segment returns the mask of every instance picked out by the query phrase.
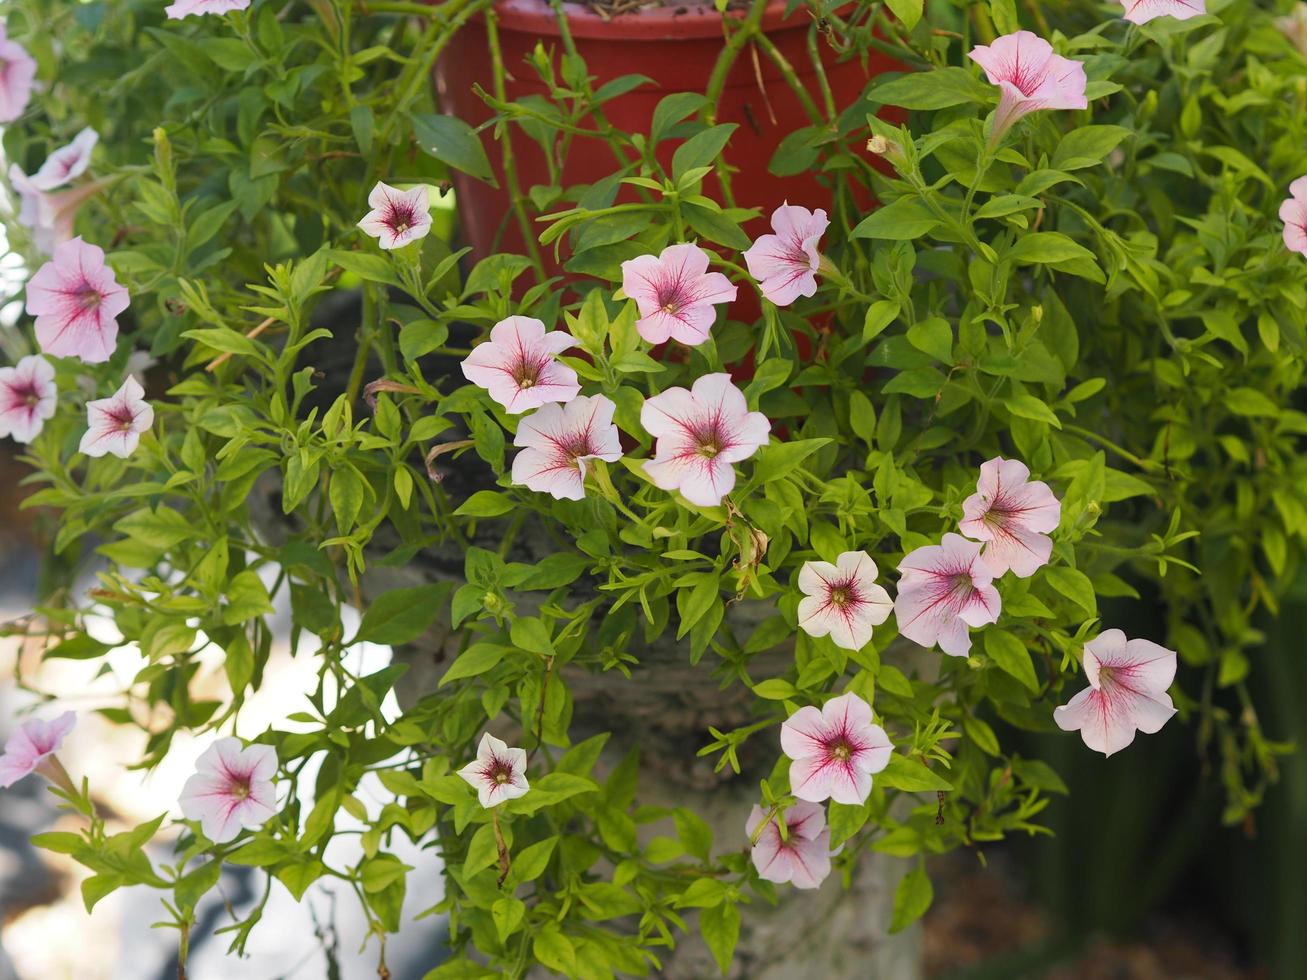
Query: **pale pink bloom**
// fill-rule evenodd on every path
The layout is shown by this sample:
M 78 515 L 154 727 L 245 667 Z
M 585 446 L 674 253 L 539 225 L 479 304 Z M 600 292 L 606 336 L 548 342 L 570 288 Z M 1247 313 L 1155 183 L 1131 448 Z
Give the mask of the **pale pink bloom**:
M 137 449 L 141 434 L 149 430 L 154 421 L 154 409 L 143 399 L 144 391 L 135 378 L 129 376 L 112 397 L 87 402 L 88 430 L 81 439 L 79 450 L 87 456 L 99 457 L 109 453 L 126 459 Z
M 790 883 L 801 889 L 816 889 L 830 873 L 832 853 L 830 845 L 830 831 L 826 824 L 824 808 L 814 803 L 799 801 L 792 806 L 781 816 L 773 816 L 751 847 L 751 858 L 760 878 L 777 883 Z M 746 823 L 746 832 L 751 840 L 766 816 L 765 810 L 755 804 Z M 784 819 L 786 826 L 786 838 L 782 840 L 777 820 Z
M 229 843 L 245 829 L 258 829 L 278 812 L 274 781 L 278 766 L 277 751 L 271 745 L 253 744 L 244 747 L 240 739 L 227 736 L 216 741 L 197 759 L 197 771 L 185 783 L 179 800 L 183 814 L 189 820 L 199 821 L 205 837 L 217 844 Z
M 231 11 L 246 10 L 250 5 L 251 0 L 177 0 L 165 9 L 166 15 L 172 19 L 181 19 L 192 15 L 223 14 Z
M 1279 217 L 1285 224 L 1283 239 L 1287 248 L 1307 256 L 1307 176 L 1296 179 L 1289 187 L 1290 197 L 1281 204 L 1279 211 Z
M 368 202 L 372 210 L 357 224 L 365 233 L 378 239 L 379 248 L 390 250 L 398 248 L 425 237 L 431 228 L 432 220 L 430 216 L 428 190 L 425 185 L 419 185 L 407 191 L 401 191 L 382 182 L 378 182 L 369 195 Z
M 1307 3 L 1298 2 L 1287 16 L 1275 19 L 1275 25 L 1297 48 L 1304 58 L 1307 58 Z
M 527 761 L 526 751 L 519 748 L 509 748 L 506 743 L 486 732 L 479 743 L 476 760 L 460 770 L 457 774 L 476 789 L 480 805 L 486 808 L 492 808 L 505 801 L 523 796 L 530 788 L 525 774 Z
M 963 502 L 964 517 L 959 527 L 964 535 L 986 543 L 981 559 L 997 578 L 1011 569 L 1018 577 L 1027 577 L 1049 562 L 1053 541 L 1046 535 L 1057 527 L 1061 516 L 1060 503 L 1045 482 L 1029 480 L 1029 469 L 1019 461 L 996 457 L 982 464 L 976 492 Z
M 32 277 L 27 286 L 27 313 L 36 317 L 35 332 L 43 352 L 55 355 L 76 357 L 88 363 L 107 361 L 114 351 L 118 330 L 116 317 L 129 306 L 128 291 L 117 282 L 112 269 L 105 264 L 103 250 L 77 237 L 56 247 L 52 258 Z
M 902 635 L 927 648 L 937 645 L 950 656 L 966 656 L 972 645 L 968 628 L 997 622 L 1001 604 L 999 593 L 992 585 L 993 575 L 980 556 L 980 545 L 953 533 L 946 533 L 939 545 L 923 546 L 906 555 L 898 567 L 901 574 L 895 608 L 898 629 Z
M 814 212 L 800 206 L 790 206 L 787 202 L 772 213 L 771 224 L 774 234 L 761 235 L 743 255 L 749 271 L 759 284 L 764 297 L 778 306 L 788 306 L 800 297 L 810 297 L 816 293 L 816 274 L 820 261 L 817 244 L 829 224 L 826 212 L 820 209 Z
M 1205 0 L 1120 0 L 1125 9 L 1124 19 L 1137 24 L 1143 24 L 1157 17 L 1170 16 L 1178 20 L 1185 20 L 1206 13 Z
M 636 302 L 640 317 L 636 325 L 641 337 L 656 345 L 673 338 L 690 347 L 705 343 L 716 317 L 714 304 L 734 301 L 738 289 L 722 273 L 708 272 L 709 255 L 692 242 L 667 246 L 658 256 L 646 255 L 622 262 L 623 292 Z
M 850 691 L 827 702 L 822 710 L 812 706 L 803 707 L 790 716 L 781 729 L 781 748 L 792 761 L 790 768 L 791 792 L 800 799 L 816 803 L 829 799 L 846 804 L 859 805 L 867 799 L 872 787 L 872 775 L 886 768 L 892 752 L 892 745 L 885 731 L 874 723 L 871 705 Z
M 62 191 L 50 192 L 39 189 L 15 163 L 10 167 L 9 176 L 14 191 L 19 197 L 18 223 L 29 229 L 34 248 L 41 254 L 50 255 L 57 246 L 72 239 L 76 213 L 84 202 L 105 187 L 110 181 L 106 179 L 88 182 Z
M 12 122 L 22 115 L 28 104 L 37 68 L 36 62 L 20 44 L 7 38 L 6 25 L 0 21 L 0 123 Z
M 75 136 L 72 142 L 52 152 L 36 173 L 29 179 L 32 185 L 42 191 L 50 191 L 69 183 L 86 172 L 90 163 L 92 152 L 99 139 L 98 133 L 92 128 L 86 127 Z
M 1090 686 L 1074 696 L 1069 703 L 1054 709 L 1054 721 L 1065 731 L 1079 730 L 1085 745 L 1108 756 L 1126 747 L 1133 741 L 1136 730 L 1149 734 L 1156 733 L 1177 712 L 1167 691 L 1173 681 L 1177 666 L 1176 653 L 1150 641 L 1139 639 L 1128 640 L 1121 630 L 1111 628 L 1084 646 L 1083 664 Z
M 1020 31 L 996 38 L 992 45 L 977 45 L 968 55 L 984 69 L 990 82 L 1000 87 L 1000 102 L 994 117 L 992 139 L 997 140 L 1015 122 L 1028 113 L 1044 109 L 1085 109 L 1088 104 L 1085 92 L 1087 82 L 1083 63 L 1054 54 L 1051 44 L 1028 31 Z
M 807 561 L 801 569 L 797 584 L 805 596 L 798 606 L 798 623 L 810 636 L 819 637 L 829 635 L 835 644 L 845 649 L 859 650 L 871 640 L 874 626 L 883 623 L 893 609 L 893 603 L 885 589 L 874 582 L 878 573 L 877 565 L 864 551 L 842 553 L 835 564 L 822 561 Z
M 646 400 L 641 411 L 641 425 L 656 438 L 655 458 L 642 464 L 653 484 L 667 491 L 679 490 L 688 502 L 701 506 L 716 506 L 733 487 L 737 478 L 732 464 L 748 458 L 767 442 L 770 424 L 764 414 L 749 411 L 743 393 L 732 384 L 729 374 L 719 373 L 701 376 L 690 390 L 676 386 Z
M 33 772 L 46 766 L 48 761 L 59 749 L 64 739 L 74 726 L 76 721 L 75 713 L 68 711 L 49 721 L 31 719 L 23 723 L 7 740 L 4 752 L 0 756 L 0 788 L 6 788 Z
M 546 332 L 545 325 L 538 319 L 516 315 L 502 320 L 492 328 L 489 340 L 477 345 L 462 363 L 462 370 L 467 379 L 482 388 L 511 414 L 518 414 L 548 403 L 567 403 L 579 394 L 580 388 L 576 371 L 556 359 L 559 353 L 576 345 L 575 338 L 563 331 Z
M 57 393 L 54 368 L 43 358 L 35 354 L 22 358 L 16 365 L 0 368 L 0 437 L 9 436 L 19 443 L 30 443 L 42 429 L 45 420 L 54 415 Z
M 512 481 L 535 491 L 548 493 L 557 499 L 583 500 L 586 460 L 598 458 L 612 463 L 621 458 L 621 448 L 618 430 L 612 421 L 616 405 L 604 395 L 577 396 L 565 405 L 552 404 L 544 406 L 520 423 L 513 444 L 522 449 L 513 460 Z

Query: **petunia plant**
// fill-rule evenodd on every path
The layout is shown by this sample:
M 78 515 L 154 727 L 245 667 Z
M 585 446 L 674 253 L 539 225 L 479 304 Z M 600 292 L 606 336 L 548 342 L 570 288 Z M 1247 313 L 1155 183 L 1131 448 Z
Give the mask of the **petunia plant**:
M 386 939 L 428 912 L 449 917 L 449 959 L 429 977 L 681 975 L 749 968 L 769 908 L 811 924 L 809 953 L 853 920 L 901 933 L 932 901 L 925 856 L 1042 830 L 1040 813 L 1065 784 L 1034 748 L 1055 737 L 1106 757 L 1185 739 L 1223 787 L 1230 824 L 1252 813 L 1288 748 L 1262 729 L 1246 677 L 1259 666 L 1261 627 L 1300 570 L 1307 538 L 1307 416 L 1301 404 L 1307 329 L 1307 54 L 1273 11 L 1198 1 L 1060 5 L 792 2 L 810 64 L 799 67 L 768 38 L 765 0 L 719 12 L 722 48 L 705 92 L 662 92 L 640 73 L 600 79 L 555 4 L 558 39 L 509 64 L 491 1 L 12 0 L 0 44 L 0 106 L 11 193 L 9 236 L 29 270 L 0 371 L 0 432 L 20 445 L 52 562 L 37 609 L 5 628 L 57 657 L 102 663 L 119 646 L 137 650 L 141 669 L 99 720 L 143 731 L 142 769 L 200 743 L 175 810 L 134 828 L 112 828 L 94 803 L 97 772 L 69 774 L 54 756 L 73 719 L 44 703 L 0 756 L 0 779 L 44 775 L 81 827 L 39 839 L 87 867 L 86 905 L 131 884 L 159 889 L 183 949 L 228 865 L 251 866 L 299 900 L 325 879 L 344 884 L 366 918 L 384 977 Z M 808 122 L 778 136 L 768 159 L 735 152 L 747 132 L 720 118 L 724 80 L 736 69 L 793 97 Z M 275 724 L 254 727 L 246 701 L 270 686 L 280 609 L 296 656 L 312 658 L 320 683 Z M 431 72 L 471 37 L 486 117 L 461 119 Z M 412 908 L 399 839 L 440 853 L 444 895 L 432 909 Z M 870 901 L 869 876 L 889 877 L 885 915 L 824 916 L 811 888 Z M 833 69 L 888 57 L 855 94 L 837 94 Z M 635 92 L 653 108 L 640 128 L 615 126 L 614 101 Z M 390 666 L 361 675 L 350 653 L 365 643 L 391 647 Z M 224 923 L 239 956 L 264 910 Z

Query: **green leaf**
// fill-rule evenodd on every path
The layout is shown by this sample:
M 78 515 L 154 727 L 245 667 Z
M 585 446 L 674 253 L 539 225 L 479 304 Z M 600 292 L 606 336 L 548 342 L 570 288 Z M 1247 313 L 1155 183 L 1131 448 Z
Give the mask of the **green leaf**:
M 512 858 L 509 881 L 520 883 L 532 881 L 539 877 L 546 869 L 560 838 L 554 836 L 528 846 Z
M 809 439 L 793 440 L 781 443 L 770 444 L 761 448 L 758 453 L 752 481 L 755 484 L 765 484 L 787 474 L 798 466 L 810 455 L 831 441 L 828 437 Z
M 1054 589 L 1077 604 L 1090 616 L 1095 616 L 1097 612 L 1096 598 L 1092 582 L 1085 574 L 1076 569 L 1065 566 L 1051 566 L 1044 569 L 1044 576 Z
M 711 127 L 693 136 L 676 149 L 672 161 L 672 176 L 674 181 L 679 181 L 681 176 L 689 170 L 710 165 L 717 159 L 733 132 L 738 126 L 732 122 Z
M 1051 167 L 1056 170 L 1067 171 L 1098 165 L 1127 137 L 1132 135 L 1132 130 L 1123 127 L 1108 125 L 1091 125 L 1074 128 L 1063 137 L 1055 151 Z
M 574 945 L 560 930 L 557 925 L 550 923 L 535 932 L 531 949 L 536 959 L 545 967 L 568 976 L 576 976 L 576 954 Z
M 727 974 L 732 962 L 734 950 L 738 941 L 740 928 L 740 915 L 737 904 L 731 902 L 724 902 L 718 905 L 705 909 L 700 913 L 699 922 L 701 932 L 722 974 Z
M 885 769 L 874 777 L 875 782 L 885 787 L 893 788 L 908 792 L 947 791 L 953 788 L 951 784 L 921 762 L 898 753 L 893 753 Z
M 1225 405 L 1233 413 L 1247 417 L 1277 417 L 1281 412 L 1280 407 L 1265 394 L 1250 387 L 1235 387 L 1224 394 Z
M 1012 414 L 1024 418 L 1047 423 L 1056 428 L 1061 428 L 1061 423 L 1057 416 L 1049 406 L 1039 399 L 1027 393 L 1008 395 L 1002 402 Z
M 984 633 L 985 652 L 998 667 L 1019 681 L 1032 692 L 1037 692 L 1039 686 L 1029 651 L 1019 639 L 1010 633 L 996 628 L 991 628 Z
M 884 105 L 892 105 L 910 109 L 929 110 L 944 108 L 969 102 L 982 103 L 989 101 L 994 90 L 963 68 L 947 67 L 931 71 L 913 72 L 873 86 L 868 95 L 869 100 Z
M 357 634 L 352 643 L 363 641 L 391 645 L 411 642 L 424 634 L 441 612 L 450 588 L 448 582 L 393 590 L 383 594 L 367 607 Z
M 709 102 L 705 96 L 696 92 L 676 92 L 662 98 L 654 110 L 651 118 L 650 137 L 650 146 L 655 145 L 663 139 L 672 126 L 704 107 Z
M 486 517 L 494 517 L 507 514 L 514 510 L 517 506 L 516 502 L 510 497 L 502 493 L 489 490 L 482 490 L 476 492 L 454 511 L 456 516 Z
M 707 863 L 710 859 L 713 836 L 710 826 L 702 819 L 692 812 L 684 808 L 677 808 L 673 815 L 679 838 L 687 853 Z
M 321 861 L 314 859 L 308 859 L 280 867 L 273 872 L 277 878 L 284 885 L 295 900 L 300 901 L 310 885 L 321 877 L 325 872 L 325 867 Z
M 364 862 L 361 871 L 361 881 L 364 891 L 368 893 L 380 892 L 396 881 L 403 879 L 407 872 L 414 869 L 410 866 L 405 865 L 392 855 L 379 854 Z
M 490 643 L 474 643 L 461 653 L 439 681 L 440 688 L 453 681 L 482 674 L 496 666 L 508 652 L 510 648 Z
M 1093 253 L 1067 236 L 1057 232 L 1033 232 L 1020 237 L 1007 252 L 1005 257 L 1013 261 L 1035 264 L 1048 264 L 1077 259 L 1095 260 Z
M 856 238 L 869 238 L 889 240 L 911 240 L 919 238 L 940 224 L 940 220 L 919 197 L 912 196 L 900 198 L 875 210 L 855 227 L 850 236 Z
M 496 181 L 482 142 L 470 125 L 457 117 L 440 114 L 413 114 L 411 118 L 414 137 L 422 150 L 449 166 L 496 186 Z
M 398 287 L 402 285 L 390 261 L 382 256 L 367 253 L 338 250 L 327 250 L 323 253 L 327 259 L 346 271 L 354 274 L 367 281 L 377 282 Z
M 933 317 L 914 324 L 908 328 L 906 335 L 909 342 L 913 346 L 946 364 L 952 364 L 953 329 L 950 323 L 942 317 Z
M 923 863 L 920 863 L 902 879 L 896 891 L 890 928 L 891 934 L 901 931 L 919 919 L 929 908 L 933 899 L 933 889 Z
M 887 5 L 898 20 L 902 22 L 905 29 L 909 31 L 920 21 L 923 12 L 924 0 L 887 0 Z
M 501 943 L 506 942 L 511 935 L 516 932 L 524 917 L 525 911 L 525 904 L 519 899 L 512 897 L 503 897 L 495 901 L 491 908 L 491 913 L 498 937 Z

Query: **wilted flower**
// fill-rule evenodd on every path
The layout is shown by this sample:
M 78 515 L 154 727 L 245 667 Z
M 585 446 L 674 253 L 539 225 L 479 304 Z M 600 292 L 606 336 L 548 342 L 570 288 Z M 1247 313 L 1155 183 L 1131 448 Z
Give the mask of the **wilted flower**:
M 237 737 L 224 737 L 215 742 L 197 759 L 197 772 L 185 782 L 180 800 L 182 812 L 187 819 L 199 821 L 205 837 L 219 845 L 235 839 L 243 829 L 258 829 L 278 812 L 273 780 L 278 766 L 276 749 L 270 745 L 253 744 L 245 747 Z
M 1028 113 L 1044 109 L 1085 109 L 1088 104 L 1085 92 L 1087 82 L 1083 63 L 1054 54 L 1050 44 L 1028 30 L 998 37 L 991 45 L 976 46 L 968 55 L 984 69 L 990 82 L 1000 87 L 1000 102 L 994 117 L 991 139 L 996 142 L 1015 122 Z
M 19 443 L 30 443 L 43 428 L 44 421 L 54 415 L 57 393 L 54 368 L 43 358 L 35 354 L 23 358 L 14 366 L 0 368 L 0 437 L 9 436 Z
M 822 561 L 809 561 L 804 564 L 798 578 L 799 588 L 805 595 L 798 608 L 798 623 L 810 636 L 819 637 L 829 635 L 834 643 L 842 648 L 858 650 L 871 640 L 874 626 L 883 623 L 893 609 L 893 602 L 884 588 L 874 582 L 878 573 L 877 565 L 864 551 L 842 553 L 835 564 Z
M 1011 570 L 1019 577 L 1027 577 L 1049 562 L 1053 541 L 1046 535 L 1058 526 L 1061 514 L 1060 503 L 1045 482 L 1029 480 L 1029 469 L 1019 461 L 996 457 L 982 464 L 976 492 L 963 502 L 964 518 L 960 524 L 961 532 L 972 539 L 987 542 L 981 558 L 996 578 Z
M 908 554 L 899 565 L 901 576 L 895 607 L 896 621 L 900 634 L 925 647 L 939 646 L 945 654 L 966 657 L 971 645 L 968 626 L 977 627 L 997 621 L 1001 605 L 1000 595 L 992 585 L 993 574 L 980 557 L 980 545 L 953 533 L 946 533 L 939 545 L 921 547 Z
M 481 805 L 485 808 L 492 808 L 505 801 L 523 796 L 530 787 L 525 775 L 527 760 L 525 750 L 518 748 L 509 748 L 505 742 L 486 732 L 479 743 L 476 760 L 458 771 L 458 775 L 475 788 Z
M 612 421 L 616 405 L 604 395 L 577 396 L 565 405 L 552 404 L 544 406 L 520 423 L 513 444 L 522 448 L 513 461 L 512 481 L 535 491 L 548 493 L 558 499 L 580 500 L 585 496 L 584 481 L 587 460 L 597 458 L 610 462 L 621 459 L 621 448 L 618 430 Z
M 567 403 L 581 391 L 575 370 L 557 361 L 556 356 L 577 343 L 571 335 L 562 331 L 547 332 L 541 320 L 523 316 L 511 316 L 496 324 L 492 329 L 489 340 L 477 345 L 462 363 L 463 373 L 470 381 L 486 390 L 490 396 L 511 414 L 518 414 L 551 402 Z
M 36 173 L 30 179 L 31 184 L 39 190 L 50 191 L 70 182 L 85 173 L 90 163 L 92 152 L 99 139 L 98 133 L 92 128 L 86 127 L 78 133 L 70 143 L 52 152 Z
M 714 304 L 733 301 L 738 290 L 722 273 L 708 272 L 709 256 L 695 244 L 685 243 L 666 246 L 659 256 L 645 255 L 622 262 L 623 292 L 636 302 L 640 317 L 636 325 L 641 336 L 651 343 L 662 343 L 671 338 L 689 346 L 696 346 L 706 341 L 716 316 Z
M 70 710 L 49 721 L 30 719 L 22 724 L 7 740 L 4 752 L 0 756 L 0 788 L 7 788 L 34 771 L 44 771 L 58 764 L 51 756 L 61 748 L 63 740 L 76 724 L 76 716 Z M 66 781 L 61 768 L 49 774 L 49 778 L 62 784 Z
M 1285 224 L 1283 239 L 1287 248 L 1307 256 L 1307 175 L 1297 179 L 1290 184 L 1290 197 L 1281 204 L 1279 211 L 1279 217 Z
M 807 705 L 795 712 L 781 727 L 782 750 L 793 760 L 790 769 L 791 792 L 800 799 L 816 803 L 829 799 L 841 803 L 858 805 L 866 801 L 872 787 L 872 774 L 882 771 L 889 761 L 893 746 L 883 728 L 873 723 L 872 708 L 860 697 L 851 691 L 827 702 L 822 709 Z
M 425 237 L 431 228 L 428 191 L 426 185 L 419 185 L 407 191 L 401 191 L 382 182 L 378 182 L 369 195 L 368 202 L 372 210 L 357 224 L 365 233 L 378 239 L 379 248 L 390 250 L 398 248 Z
M 1136 730 L 1149 734 L 1156 733 L 1177 712 L 1167 691 L 1173 681 L 1177 666 L 1176 653 L 1150 641 L 1139 639 L 1128 640 L 1121 630 L 1111 628 L 1084 646 L 1083 666 L 1091 687 L 1078 692 L 1068 704 L 1054 708 L 1054 721 L 1065 731 L 1079 730 L 1085 745 L 1108 756 L 1126 747 L 1133 741 Z
M 172 19 L 180 19 L 193 15 L 222 14 L 232 11 L 246 10 L 250 5 L 251 0 L 177 0 L 165 9 L 167 16 Z
M 1205 0 L 1120 0 L 1125 9 L 1124 19 L 1136 24 L 1143 24 L 1157 17 L 1170 16 L 1178 20 L 1184 20 L 1206 13 Z
M 112 397 L 87 402 L 88 430 L 81 439 L 79 450 L 87 456 L 99 457 L 109 453 L 126 459 L 137 449 L 141 434 L 149 430 L 154 421 L 154 409 L 143 399 L 144 391 L 135 378 L 129 376 Z
M 764 296 L 777 306 L 788 306 L 801 296 L 810 297 L 816 293 L 816 273 L 821 259 L 816 246 L 829 224 L 826 212 L 820 209 L 814 212 L 799 206 L 790 206 L 787 202 L 772 213 L 771 224 L 774 234 L 761 235 L 743 255 L 749 271 L 758 282 Z
M 117 282 L 112 269 L 105 264 L 103 251 L 78 237 L 57 246 L 51 259 L 33 275 L 27 286 L 27 313 L 36 317 L 35 331 L 42 350 L 52 355 L 77 357 L 89 364 L 107 361 L 115 349 L 118 330 L 116 317 L 129 306 L 128 291 Z
M 746 399 L 725 372 L 701 376 L 690 390 L 676 386 L 646 400 L 641 411 L 641 425 L 656 438 L 655 458 L 642 464 L 653 484 L 667 491 L 679 490 L 688 502 L 701 506 L 715 506 L 734 487 L 736 475 L 732 464 L 750 457 L 768 441 L 770 423 L 763 414 L 748 410 Z
M 36 62 L 20 44 L 7 38 L 7 26 L 0 21 L 0 123 L 11 122 L 21 116 L 28 104 L 37 67 Z
M 830 831 L 826 824 L 824 808 L 814 803 L 799 801 L 792 806 L 781 816 L 774 816 L 761 831 L 751 849 L 751 859 L 761 878 L 777 883 L 792 883 L 797 889 L 816 889 L 830 873 L 832 853 L 830 846 Z M 746 832 L 752 840 L 767 814 L 755 804 L 746 823 Z M 784 819 L 786 827 L 785 840 L 781 836 L 777 819 Z

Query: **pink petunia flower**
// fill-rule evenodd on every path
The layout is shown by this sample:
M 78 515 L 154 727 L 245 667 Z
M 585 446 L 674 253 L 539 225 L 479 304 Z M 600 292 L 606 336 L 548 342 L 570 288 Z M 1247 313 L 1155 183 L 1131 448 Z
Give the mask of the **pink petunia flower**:
M 16 164 L 10 166 L 9 177 L 14 191 L 19 199 L 18 223 L 30 231 L 34 248 L 41 254 L 51 255 L 57 246 L 74 238 L 74 219 L 82 204 L 110 183 L 109 178 L 84 183 L 75 187 L 56 192 L 42 191 Z
M 468 380 L 481 387 L 511 414 L 518 414 L 551 402 L 567 403 L 580 393 L 576 370 L 556 360 L 556 355 L 576 345 L 575 338 L 563 331 L 547 332 L 541 320 L 523 316 L 510 316 L 492 327 L 489 340 L 476 346 L 462 363 L 462 370 Z
M 530 787 L 525 775 L 527 759 L 524 749 L 507 747 L 506 743 L 486 732 L 479 743 L 476 760 L 460 770 L 457 774 L 476 789 L 480 805 L 485 808 L 492 808 L 505 801 L 523 796 Z
M 622 457 L 619 433 L 612 421 L 616 405 L 604 395 L 577 396 L 565 405 L 552 404 L 544 406 L 521 422 L 513 443 L 522 449 L 513 460 L 512 481 L 538 492 L 548 493 L 557 499 L 581 500 L 585 496 L 584 481 L 587 460 L 598 458 L 613 463 Z
M 425 237 L 430 231 L 432 220 L 430 215 L 428 190 L 425 185 L 419 185 L 407 191 L 401 191 L 379 181 L 369 195 L 368 202 L 372 210 L 357 224 L 365 233 L 378 239 L 379 247 L 386 250 L 396 249 Z
M 639 334 L 654 345 L 673 338 L 690 347 L 705 343 L 716 317 L 714 304 L 734 301 L 738 290 L 722 273 L 708 272 L 709 260 L 708 254 L 692 242 L 667 246 L 658 256 L 646 255 L 622 262 L 623 292 L 636 302 L 640 317 L 636 324 Z
M 154 421 L 154 410 L 143 398 L 143 387 L 130 375 L 112 397 L 87 402 L 88 430 L 81 439 L 79 450 L 87 456 L 101 457 L 109 453 L 126 459 L 137 449 L 141 434 L 149 430 Z
M 653 484 L 667 491 L 679 490 L 686 500 L 699 506 L 716 506 L 735 485 L 736 475 L 732 464 L 748 458 L 767 442 L 770 424 L 764 414 L 749 411 L 743 393 L 732 383 L 728 373 L 716 373 L 700 377 L 690 390 L 676 386 L 646 400 L 641 411 L 641 425 L 656 438 L 655 458 L 642 464 Z
M 1179 20 L 1185 20 L 1206 13 L 1205 0 L 1120 0 L 1125 10 L 1122 18 L 1136 24 L 1144 24 L 1157 17 L 1169 16 Z
M 28 105 L 37 68 L 36 62 L 20 44 L 7 38 L 7 26 L 0 21 L 0 123 L 12 122 L 21 116 Z
M 54 368 L 43 358 L 35 354 L 22 358 L 16 365 L 0 368 L 0 437 L 9 436 L 19 443 L 30 443 L 42 430 L 45 420 L 54 415 L 57 395 Z
M 1280 205 L 1279 217 L 1285 224 L 1283 239 L 1287 249 L 1307 256 L 1307 176 L 1303 176 L 1292 182 L 1289 189 L 1291 196 Z
M 984 69 L 990 82 L 1001 89 L 1000 102 L 994 117 L 991 139 L 996 142 L 1017 121 L 1028 113 L 1044 109 L 1085 109 L 1088 105 L 1085 91 L 1087 82 L 1083 63 L 1054 54 L 1051 44 L 1028 31 L 1019 31 L 995 39 L 992 45 L 977 45 L 968 55 Z
M 830 700 L 821 710 L 811 705 L 801 708 L 782 725 L 781 748 L 793 761 L 790 768 L 791 792 L 800 799 L 815 803 L 830 799 L 840 803 L 859 805 L 867 799 L 872 787 L 872 774 L 882 771 L 889 762 L 893 747 L 885 731 L 873 722 L 872 708 L 860 696 L 850 692 Z
M 798 623 L 810 636 L 819 637 L 829 635 L 834 643 L 842 648 L 858 650 L 871 640 L 874 626 L 884 623 L 893 608 L 893 602 L 884 588 L 874 583 L 878 572 L 876 564 L 864 551 L 842 553 L 835 564 L 822 561 L 807 561 L 801 569 L 797 584 L 805 596 L 798 606 Z
M 1054 721 L 1064 731 L 1079 730 L 1086 747 L 1109 756 L 1131 744 L 1137 730 L 1150 734 L 1157 732 L 1177 712 L 1167 691 L 1173 681 L 1177 666 L 1176 653 L 1150 641 L 1139 639 L 1128 640 L 1120 629 L 1110 629 L 1085 645 L 1083 663 L 1090 686 L 1074 696 L 1069 703 L 1054 709 Z
M 276 748 L 256 743 L 244 747 L 239 738 L 225 737 L 216 741 L 197 759 L 197 771 L 185 782 L 179 802 L 185 819 L 199 821 L 205 837 L 219 845 L 235 839 L 243 829 L 258 829 L 278 812 L 274 780 L 278 765 Z
M 1051 555 L 1052 541 L 1047 535 L 1057 527 L 1061 516 L 1060 503 L 1045 482 L 1029 480 L 1029 469 L 1019 461 L 996 457 L 982 464 L 976 492 L 963 502 L 964 517 L 959 527 L 963 534 L 975 540 L 987 542 L 981 557 L 994 576 L 998 577 L 1011 570 L 1019 577 L 1028 577 L 1048 562 Z
M 789 808 L 782 817 L 773 817 L 762 830 L 751 849 L 751 859 L 761 878 L 777 883 L 790 883 L 801 889 L 816 889 L 830 873 L 832 852 L 830 845 L 830 831 L 826 824 L 824 808 L 814 803 L 800 801 Z M 751 840 L 767 815 L 760 806 L 755 805 L 746 823 L 746 832 Z M 782 839 L 777 819 L 785 819 L 786 837 Z
M 23 723 L 7 740 L 4 752 L 0 756 L 0 788 L 6 788 L 35 771 L 40 771 L 53 781 L 65 784 L 67 779 L 57 761 L 53 756 L 76 723 L 75 713 L 68 711 L 49 721 L 31 719 Z
M 171 19 L 180 19 L 193 15 L 222 14 L 232 11 L 246 10 L 250 5 L 251 0 L 177 0 L 164 9 L 167 17 Z
M 41 191 L 50 191 L 69 183 L 85 173 L 90 163 L 92 152 L 99 139 L 98 133 L 93 128 L 87 127 L 78 133 L 70 143 L 52 152 L 35 174 L 29 179 L 32 186 Z
M 751 276 L 758 282 L 764 297 L 777 306 L 788 306 L 800 297 L 810 297 L 816 293 L 816 273 L 821 260 L 816 246 L 829 224 L 826 212 L 820 209 L 814 212 L 800 206 L 790 206 L 787 202 L 772 213 L 771 224 L 774 234 L 761 235 L 743 255 Z
M 42 350 L 52 355 L 77 357 L 89 364 L 107 361 L 115 349 L 118 330 L 116 317 L 129 306 L 128 291 L 117 282 L 112 269 L 105 264 L 103 251 L 78 237 L 56 246 L 52 259 L 33 275 L 27 286 L 27 313 L 36 317 L 35 331 Z
M 996 622 L 1001 608 L 1000 595 L 992 585 L 993 574 L 980 556 L 980 545 L 953 533 L 946 533 L 939 545 L 920 547 L 907 555 L 898 567 L 901 574 L 895 608 L 898 629 L 902 635 L 927 648 L 937 645 L 950 656 L 966 656 L 971 646 L 968 626 L 977 627 Z

